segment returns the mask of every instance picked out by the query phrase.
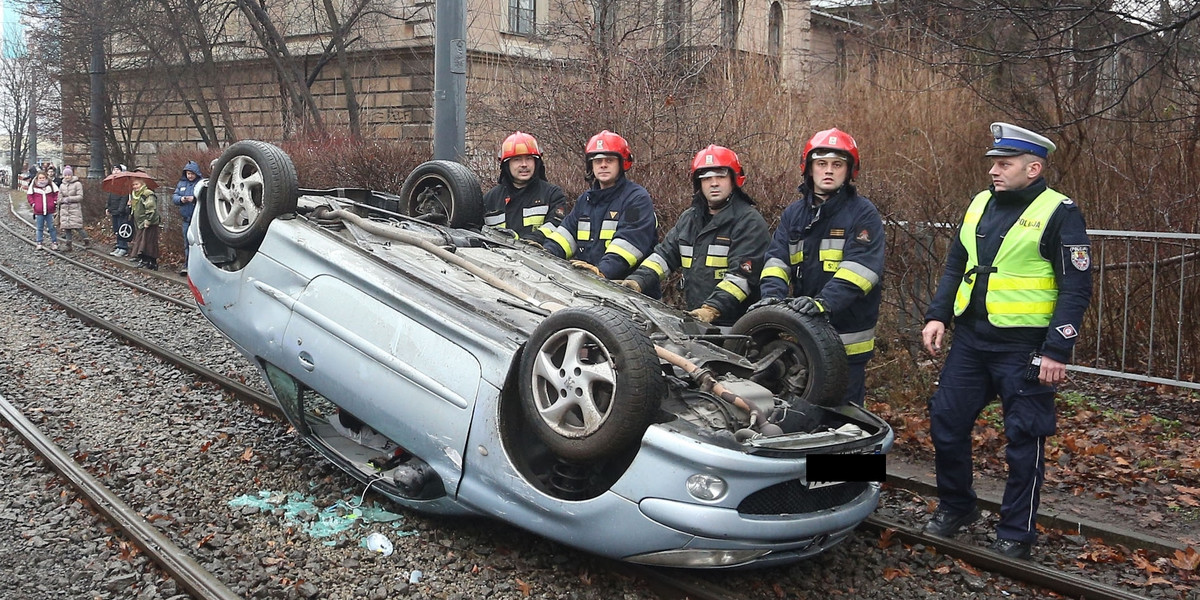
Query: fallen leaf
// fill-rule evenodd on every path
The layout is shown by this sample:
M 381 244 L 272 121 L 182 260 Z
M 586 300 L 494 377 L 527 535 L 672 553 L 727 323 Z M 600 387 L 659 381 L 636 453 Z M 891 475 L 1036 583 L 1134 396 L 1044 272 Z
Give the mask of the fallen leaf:
M 978 576 L 980 575 L 980 572 L 968 563 L 956 559 L 955 561 L 958 566 L 965 571 L 973 575 Z
M 1189 571 L 1196 571 L 1200 564 L 1200 552 L 1197 552 L 1195 548 L 1189 546 L 1186 550 L 1175 550 L 1175 557 L 1170 561 L 1173 566 L 1182 570 Z
M 909 577 L 910 573 L 906 570 L 893 568 L 885 568 L 883 572 L 883 577 L 886 581 L 890 581 L 898 577 Z
M 882 549 L 885 549 L 891 545 L 892 539 L 897 530 L 888 528 L 890 529 L 885 529 L 881 532 L 878 547 Z
M 1162 573 L 1163 571 L 1152 563 L 1146 557 L 1136 554 L 1131 557 L 1132 564 L 1138 568 L 1150 573 Z
M 515 581 L 523 596 L 527 597 L 531 595 L 531 586 L 530 584 L 519 579 L 516 579 Z

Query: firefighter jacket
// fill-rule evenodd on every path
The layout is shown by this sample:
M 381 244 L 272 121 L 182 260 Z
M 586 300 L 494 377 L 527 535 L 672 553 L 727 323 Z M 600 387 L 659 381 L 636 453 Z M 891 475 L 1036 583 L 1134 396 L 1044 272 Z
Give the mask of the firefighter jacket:
M 516 188 L 507 174 L 502 172 L 499 184 L 486 193 L 483 200 L 485 209 L 484 224 L 491 227 L 504 228 L 512 231 L 520 238 L 542 243 L 547 235 L 559 225 L 565 216 L 567 199 L 561 188 L 545 181 L 540 164 L 537 174 L 524 188 Z M 502 171 L 507 171 L 507 167 L 502 167 Z
M 881 299 L 881 284 L 884 268 L 885 242 L 882 220 L 875 206 L 857 193 L 852 185 L 846 184 L 820 206 L 814 206 L 812 193 L 807 184 L 800 187 L 801 198 L 785 208 L 766 255 L 761 280 L 762 298 L 797 296 L 817 297 L 829 314 L 832 325 L 840 335 L 851 363 L 865 363 L 874 353 L 875 331 Z
M 954 341 L 976 348 L 998 351 L 1037 351 L 1059 362 L 1068 363 L 1092 290 L 1090 242 L 1079 206 L 1070 199 L 1048 188 L 1044 179 L 1039 179 L 1025 189 L 999 192 L 990 189 L 976 196 L 969 207 L 959 234 L 952 243 L 938 288 L 925 319 L 955 324 Z M 1014 285 L 1015 279 L 1033 281 Z
M 550 253 L 563 258 L 581 260 L 596 266 L 607 279 L 622 279 L 653 249 L 657 240 L 656 219 L 650 195 L 644 188 L 622 175 L 612 187 L 602 190 L 597 184 L 580 196 L 573 209 L 556 229 L 548 235 L 544 246 Z
M 684 211 L 675 225 L 629 278 L 637 282 L 642 290 L 653 290 L 673 271 L 681 270 L 683 274 L 682 286 L 687 311 L 707 305 L 719 311 L 718 325 L 733 324 L 755 298 L 764 254 L 770 241 L 769 228 L 751 200 L 740 189 L 736 189 L 727 206 L 714 215 L 710 214 L 705 196 L 697 194 L 691 207 Z

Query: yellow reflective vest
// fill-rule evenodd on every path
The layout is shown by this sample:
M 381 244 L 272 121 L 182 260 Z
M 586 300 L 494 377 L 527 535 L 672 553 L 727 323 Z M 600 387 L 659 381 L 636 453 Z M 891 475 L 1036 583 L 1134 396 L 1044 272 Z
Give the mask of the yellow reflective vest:
M 1048 327 L 1056 304 L 1058 292 L 1052 264 L 1040 255 L 1039 249 L 1041 238 L 1052 214 L 1067 197 L 1051 189 L 1045 189 L 1025 210 L 1005 235 L 992 265 L 979 265 L 976 237 L 977 226 L 992 195 L 992 191 L 984 191 L 975 196 L 967 210 L 960 233 L 960 240 L 968 254 L 965 274 L 956 294 L 954 305 L 954 316 L 960 316 L 969 305 L 978 273 L 988 273 L 985 305 L 989 322 L 996 327 Z

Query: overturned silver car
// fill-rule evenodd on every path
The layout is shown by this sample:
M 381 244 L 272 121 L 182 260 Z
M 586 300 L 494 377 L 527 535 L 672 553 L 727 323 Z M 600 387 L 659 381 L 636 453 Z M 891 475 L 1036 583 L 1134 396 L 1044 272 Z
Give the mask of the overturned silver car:
M 431 160 L 412 172 L 398 196 L 359 189 L 300 191 L 292 162 L 279 148 L 248 140 L 228 147 L 214 168 L 188 235 L 190 279 L 204 315 L 259 367 L 295 429 L 330 461 L 401 505 L 430 513 L 487 515 L 599 555 L 643 564 L 701 568 L 769 565 L 810 557 L 840 542 L 877 507 L 880 483 L 847 472 L 843 482 L 809 480 L 815 458 L 883 455 L 895 438 L 888 424 L 864 409 L 840 404 L 847 368 L 839 340 L 828 323 L 775 305 L 750 312 L 730 329 L 714 328 L 670 307 L 595 277 L 497 231 L 475 227 L 483 215 L 479 185 L 469 170 L 455 163 Z

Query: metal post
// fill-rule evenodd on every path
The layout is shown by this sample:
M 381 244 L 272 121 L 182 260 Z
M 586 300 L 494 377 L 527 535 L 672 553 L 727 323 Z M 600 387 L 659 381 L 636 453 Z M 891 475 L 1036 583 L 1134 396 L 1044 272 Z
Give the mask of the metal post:
M 435 31 L 434 108 L 433 134 L 434 140 L 434 159 L 460 161 L 465 155 L 466 58 L 466 0 L 436 0 Z
M 100 16 L 101 1 L 95 0 L 92 5 L 97 9 L 92 21 L 92 44 L 89 74 L 91 103 L 89 148 L 90 158 L 87 174 L 88 179 L 94 180 L 103 178 L 105 174 L 105 148 L 103 124 L 105 112 L 103 103 L 104 93 L 105 61 L 103 29 L 100 24 Z
M 38 139 L 37 112 L 38 94 L 34 91 L 37 84 L 32 77 L 29 82 L 29 104 L 27 113 L 28 117 L 27 130 L 28 149 L 27 158 L 30 166 L 40 170 L 38 158 Z

